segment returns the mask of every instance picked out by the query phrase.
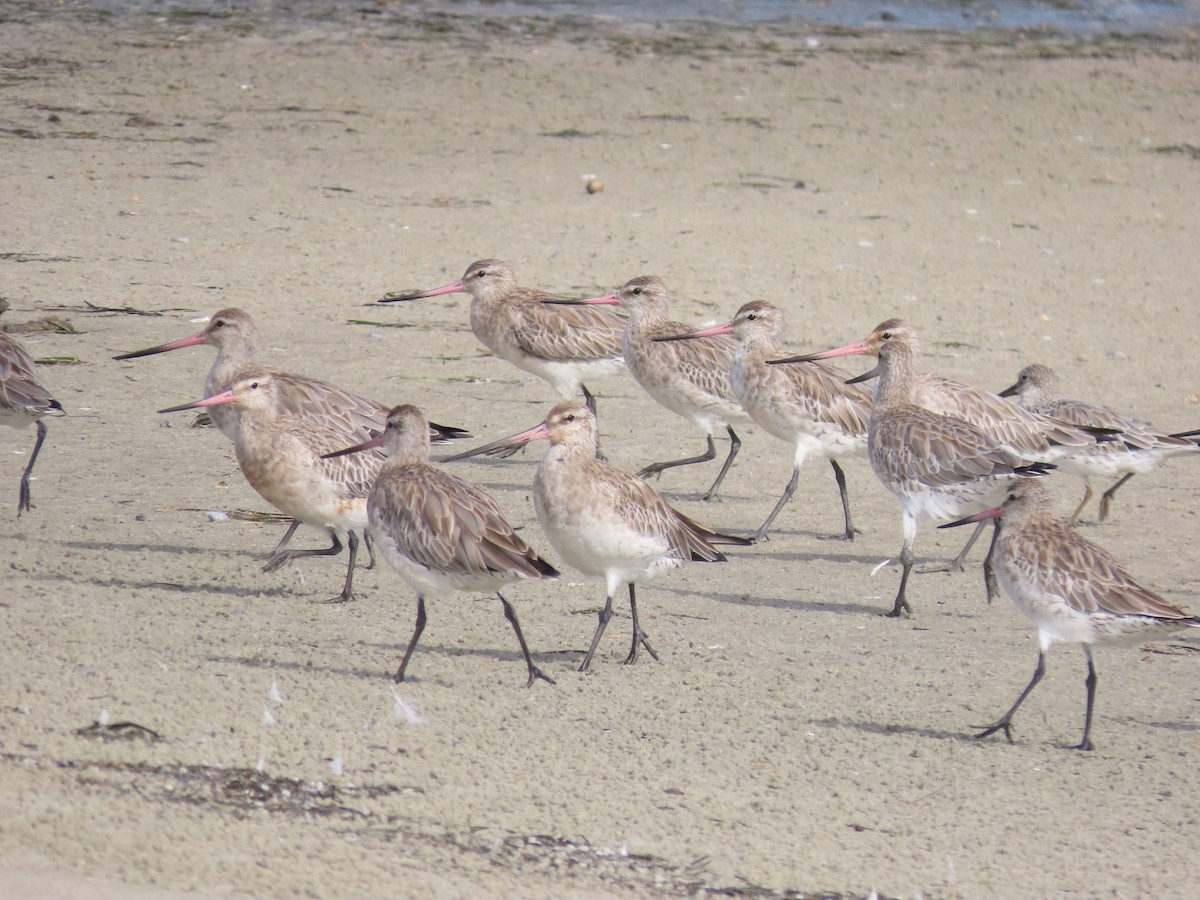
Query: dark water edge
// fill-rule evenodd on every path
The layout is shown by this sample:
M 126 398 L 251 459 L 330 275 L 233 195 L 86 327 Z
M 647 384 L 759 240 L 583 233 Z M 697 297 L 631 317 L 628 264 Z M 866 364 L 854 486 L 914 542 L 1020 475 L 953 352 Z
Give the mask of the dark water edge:
M 26 15 L 98 14 L 117 19 L 180 21 L 246 19 L 284 29 L 340 24 L 352 28 L 399 19 L 433 22 L 452 18 L 501 23 L 533 19 L 552 25 L 595 25 L 616 29 L 701 23 L 711 26 L 777 26 L 789 31 L 841 29 L 866 32 L 930 31 L 960 33 L 987 31 L 1024 31 L 1075 37 L 1147 35 L 1163 38 L 1194 39 L 1200 32 L 1200 0 L 923 0 L 543 0 L 261 0 L 25 0 L 0 0 L 0 20 L 19 10 Z

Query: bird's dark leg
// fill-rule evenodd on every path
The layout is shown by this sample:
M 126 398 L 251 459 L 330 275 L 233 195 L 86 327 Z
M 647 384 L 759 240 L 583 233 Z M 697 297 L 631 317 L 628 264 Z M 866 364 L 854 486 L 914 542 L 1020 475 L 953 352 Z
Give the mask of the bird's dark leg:
M 415 627 L 400 665 L 394 677 L 394 681 L 398 683 L 405 681 L 405 672 L 411 656 L 425 627 L 426 619 L 425 601 L 423 596 L 418 595 L 418 603 Z
M 267 572 L 275 571 L 288 562 L 303 558 L 315 556 L 336 556 L 342 551 L 343 545 L 336 534 L 332 534 L 332 543 L 329 548 L 322 550 L 287 550 L 270 557 L 262 571 Z
M 1094 747 L 1090 739 L 1090 732 L 1093 720 L 1094 703 L 1098 678 L 1095 670 L 1091 646 L 1083 643 L 1083 649 L 1087 658 L 1088 668 L 1088 674 L 1085 681 L 1087 692 L 1085 727 L 1082 741 L 1075 749 L 1087 751 L 1092 751 Z
M 1121 487 L 1133 477 L 1134 473 L 1130 472 L 1125 475 L 1101 495 L 1099 515 L 1099 521 L 1103 521 L 1107 518 L 1110 505 L 1117 490 Z
M 287 530 L 282 538 L 268 557 L 269 561 L 284 552 L 288 544 L 302 523 L 297 519 L 293 519 Z
M 533 662 L 524 636 L 520 627 L 514 607 L 501 593 L 496 592 L 503 605 L 505 616 L 513 628 L 518 639 L 523 656 L 527 666 L 529 678 L 525 687 L 531 687 L 538 678 L 553 684 L 557 682 L 542 672 Z
M 587 672 L 602 635 L 612 615 L 612 598 L 611 593 L 606 599 L 605 607 L 599 613 L 597 628 L 593 636 L 590 646 L 578 671 Z
M 358 535 L 351 530 L 348 534 L 349 557 L 346 577 L 343 590 L 340 595 L 325 601 L 313 601 L 327 603 L 343 603 L 353 601 L 352 583 L 359 543 Z
M 1017 710 L 1044 676 L 1045 670 L 1045 654 L 1044 650 L 1039 650 L 1038 662 L 1033 677 L 1011 708 L 996 722 L 987 726 L 974 726 L 983 729 L 975 737 L 980 739 L 991 735 L 1002 729 L 1008 741 L 1012 744 L 1011 727 L 1011 719 Z
M 987 554 L 983 563 L 986 598 L 989 605 L 1000 596 L 1000 589 L 994 566 L 994 556 L 1000 532 L 1000 519 L 994 519 L 993 533 Z
M 708 491 L 701 499 L 705 501 L 710 501 L 714 499 L 719 499 L 718 493 L 720 486 L 731 467 L 735 458 L 741 447 L 741 440 L 731 426 L 725 425 L 731 442 L 730 451 L 716 479 Z M 713 450 L 715 456 L 715 448 L 710 437 L 710 446 Z
M 830 462 L 834 472 L 844 513 L 845 532 L 840 538 L 849 541 L 853 541 L 855 534 L 860 532 L 854 527 L 851 515 L 845 476 L 843 471 L 836 460 L 831 459 Z
M 631 611 L 633 633 L 631 650 L 624 664 L 631 665 L 636 661 L 640 645 L 644 647 L 653 659 L 657 661 L 658 656 L 649 643 L 647 635 L 640 627 L 636 605 L 635 586 L 632 582 L 628 585 L 628 589 Z
M 48 431 L 46 424 L 39 419 L 36 423 L 37 435 L 32 453 L 20 480 L 18 519 L 23 511 L 32 511 L 31 497 L 30 477 L 39 453 Z
M 637 473 L 639 477 L 646 478 L 652 475 L 659 475 L 667 469 L 675 467 L 695 464 L 709 461 L 715 458 L 716 454 L 714 441 L 712 435 L 707 435 L 707 448 L 704 454 L 693 457 L 656 463 L 647 466 Z
M 757 542 L 767 539 L 767 533 L 774 520 L 793 495 L 797 489 L 799 469 L 795 467 L 784 492 L 767 518 L 750 540 Z

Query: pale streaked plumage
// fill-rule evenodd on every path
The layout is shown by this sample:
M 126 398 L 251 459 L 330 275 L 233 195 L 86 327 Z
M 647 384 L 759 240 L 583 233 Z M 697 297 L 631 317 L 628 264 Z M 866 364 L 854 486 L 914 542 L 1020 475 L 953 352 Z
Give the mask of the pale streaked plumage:
M 117 356 L 115 360 L 128 360 L 206 343 L 216 348 L 217 355 L 205 380 L 204 395 L 208 398 L 227 391 L 237 382 L 270 375 L 272 384 L 270 394 L 278 414 L 295 417 L 341 432 L 340 447 L 355 444 L 381 434 L 385 424 L 388 408 L 377 402 L 354 394 L 325 381 L 279 370 L 258 361 L 260 340 L 257 326 L 249 314 L 239 308 L 227 308 L 214 313 L 205 328 L 197 334 L 154 347 Z M 240 407 L 234 404 L 212 406 L 207 410 L 217 428 L 232 441 L 236 439 Z M 431 423 L 431 439 L 440 442 L 470 436 L 462 429 Z M 273 552 L 273 557 L 283 551 L 299 524 L 294 522 Z M 375 451 L 381 461 L 382 451 Z
M 794 445 L 794 469 L 790 480 L 776 506 L 752 538 L 756 541 L 763 539 L 776 517 L 797 489 L 799 470 L 811 454 L 830 460 L 837 481 L 844 514 L 844 538 L 852 541 L 856 530 L 851 518 L 844 474 L 836 459 L 844 455 L 866 454 L 871 396 L 866 389 L 845 383 L 849 374 L 835 367 L 814 362 L 801 366 L 771 366 L 767 361 L 781 356 L 786 321 L 782 311 L 766 301 L 745 302 L 730 322 L 681 336 L 685 338 L 704 338 L 732 333 L 737 343 L 731 360 L 730 379 L 733 391 L 749 416 L 769 433 Z
M 60 403 L 52 397 L 38 375 L 34 361 L 21 344 L 7 334 L 0 332 L 0 422 L 11 427 L 20 428 L 36 422 L 37 437 L 28 462 L 20 480 L 18 514 L 32 509 L 31 499 L 30 476 L 48 430 L 42 419 L 48 415 L 60 416 L 65 414 Z
M 547 438 L 552 446 L 540 463 L 534 481 L 534 500 L 537 517 L 552 547 L 569 564 L 586 574 L 606 578 L 606 603 L 580 671 L 587 670 L 611 615 L 613 596 L 627 584 L 633 624 L 632 646 L 625 664 L 633 664 L 642 645 L 657 659 L 638 621 L 635 583 L 655 576 L 690 561 L 724 561 L 715 544 L 748 545 L 748 540 L 715 533 L 673 509 L 653 488 L 640 479 L 596 458 L 596 417 L 584 403 L 564 401 L 553 408 L 543 424 L 452 458 L 459 459 Z
M 879 356 L 879 379 L 871 409 L 868 449 L 871 465 L 880 481 L 901 500 L 903 540 L 901 554 L 902 576 L 891 617 L 911 610 L 906 598 L 906 587 L 913 563 L 913 549 L 919 524 L 924 519 L 949 519 L 993 504 L 1013 478 L 1040 475 L 1046 467 L 1039 463 L 1033 465 L 978 426 L 961 418 L 937 413 L 917 405 L 916 334 L 911 324 L 892 318 L 879 325 L 864 341 L 832 350 L 786 360 L 792 362 L 859 354 Z
M 625 363 L 636 380 L 656 402 L 700 427 L 706 434 L 707 450 L 699 456 L 651 464 L 638 473 L 643 478 L 669 468 L 709 461 L 716 457 L 713 432 L 724 426 L 731 441 L 730 451 L 711 487 L 702 497 L 706 500 L 714 499 L 741 446 L 740 440 L 731 426 L 733 422 L 750 422 L 750 417 L 739 403 L 730 380 L 730 364 L 737 343 L 724 335 L 705 342 L 668 343 L 656 342 L 657 338 L 676 336 L 691 330 L 687 326 L 669 319 L 669 293 L 663 281 L 656 276 L 641 276 L 630 280 L 615 293 L 579 302 L 590 304 L 619 304 L 630 312 L 622 340 Z
M 394 680 L 403 682 L 407 665 L 426 623 L 425 599 L 457 591 L 495 592 L 516 634 L 529 672 L 528 687 L 538 678 L 554 682 L 534 665 L 514 609 L 502 592 L 503 587 L 524 579 L 557 578 L 560 574 L 517 535 L 494 500 L 482 490 L 429 464 L 429 428 L 422 414 L 415 407 L 404 405 L 390 411 L 382 441 L 387 457 L 371 491 L 367 504 L 370 532 L 381 555 L 418 596 L 416 626 Z
M 349 538 L 349 563 L 343 593 L 331 602 L 352 600 L 352 579 L 358 544 L 356 533 L 367 527 L 367 496 L 383 459 L 374 453 L 326 460 L 323 455 L 346 447 L 345 429 L 279 413 L 278 384 L 274 375 L 264 374 L 237 382 L 226 392 L 161 412 L 236 404 L 240 409 L 233 441 L 239 466 L 253 490 L 286 515 L 330 533 L 333 543 L 327 550 L 276 550 L 263 571 L 272 571 L 292 560 L 315 555 L 338 555 L 342 549 L 342 537 Z
M 549 293 L 519 286 L 512 266 L 496 259 L 482 259 L 471 264 L 461 279 L 441 287 L 405 295 L 389 295 L 378 302 L 391 302 L 420 299 L 461 291 L 471 295 L 470 320 L 474 334 L 494 355 L 550 383 L 565 400 L 582 392 L 594 409 L 594 402 L 582 381 L 595 375 L 615 374 L 623 368 L 620 341 L 625 319 L 611 311 L 553 303 L 562 299 Z
M 1010 485 L 1002 506 L 984 511 L 952 525 L 998 517 L 998 536 L 995 546 L 995 564 L 1000 582 L 1020 611 L 1036 625 L 1040 654 L 1034 676 L 1013 706 L 996 722 L 982 729 L 981 738 L 1002 730 L 1011 743 L 1011 718 L 1043 676 L 1046 653 L 1055 642 L 1081 643 L 1088 663 L 1087 700 L 1084 735 L 1078 749 L 1093 750 L 1090 738 L 1096 683 L 1092 644 L 1131 644 L 1164 636 L 1187 627 L 1200 627 L 1200 619 L 1189 615 L 1137 583 L 1114 556 L 1082 536 L 1055 514 L 1052 493 L 1040 480 L 1025 479 Z
M 1107 428 L 1120 432 L 1119 438 L 1084 448 L 1072 455 L 1072 470 L 1084 477 L 1085 494 L 1068 521 L 1074 524 L 1092 497 L 1090 476 L 1117 477 L 1118 481 L 1102 494 L 1099 515 L 1101 522 L 1107 518 L 1110 504 L 1117 490 L 1136 474 L 1148 473 L 1160 462 L 1172 456 L 1195 453 L 1198 449 L 1195 441 L 1178 435 L 1163 434 L 1149 424 L 1118 413 L 1106 407 L 1063 397 L 1059 376 L 1047 366 L 1035 364 L 1022 369 L 1015 384 L 1001 393 L 1002 397 L 1016 395 L 1021 408 L 1065 422 Z

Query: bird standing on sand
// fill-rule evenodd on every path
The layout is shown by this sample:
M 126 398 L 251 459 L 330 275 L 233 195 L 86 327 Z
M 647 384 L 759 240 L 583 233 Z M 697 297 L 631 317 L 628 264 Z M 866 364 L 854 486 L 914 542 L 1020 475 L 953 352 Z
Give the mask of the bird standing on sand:
M 358 545 L 357 533 L 367 528 L 367 495 L 383 460 L 376 453 L 326 460 L 323 455 L 346 447 L 345 429 L 280 413 L 279 383 L 273 374 L 264 374 L 236 382 L 228 391 L 191 403 L 159 411 L 165 413 L 235 404 L 240 409 L 233 441 L 239 466 L 253 490 L 286 515 L 326 531 L 332 538 L 332 545 L 324 550 L 277 550 L 263 569 L 270 573 L 289 561 L 312 556 L 337 556 L 343 549 L 342 538 L 348 539 L 349 561 L 343 592 L 328 602 L 352 601 L 352 580 Z
M 409 294 L 389 294 L 378 302 L 385 303 L 422 299 L 461 291 L 471 295 L 470 320 L 473 333 L 494 355 L 550 383 L 564 400 L 582 394 L 593 411 L 596 402 L 582 381 L 595 375 L 615 374 L 623 369 L 621 343 L 624 319 L 611 311 L 554 305 L 548 302 L 562 299 L 552 294 L 518 285 L 513 267 L 496 259 L 482 259 L 471 264 L 460 279 L 437 288 Z
M 902 577 L 893 608 L 887 615 L 895 617 L 912 610 L 906 598 L 906 587 L 913 565 L 913 549 L 920 522 L 924 519 L 952 519 L 966 512 L 991 506 L 1013 479 L 1041 475 L 1051 466 L 1041 463 L 1031 464 L 975 424 L 953 416 L 939 414 L 915 404 L 918 383 L 916 370 L 917 338 L 914 328 L 900 319 L 889 319 L 878 326 L 864 341 L 831 350 L 770 362 L 774 364 L 802 362 L 859 354 L 879 357 L 879 379 L 871 410 L 867 447 L 872 468 L 885 487 L 900 499 L 903 537 L 901 553 Z
M 716 457 L 713 433 L 716 428 L 725 427 L 731 442 L 730 450 L 714 482 L 701 499 L 714 500 L 740 448 L 741 441 L 730 423 L 750 422 L 750 418 L 737 399 L 730 380 L 730 364 L 736 345 L 732 338 L 720 337 L 701 343 L 657 343 L 656 338 L 675 336 L 688 331 L 688 326 L 669 319 L 669 293 L 662 279 L 656 276 L 643 276 L 629 280 L 618 292 L 569 303 L 587 305 L 620 305 L 629 312 L 622 339 L 624 360 L 635 379 L 657 403 L 699 426 L 706 433 L 707 445 L 705 453 L 694 457 L 654 463 L 642 469 L 637 475 L 645 478 L 670 468 L 710 461 Z
M 732 387 L 742 406 L 752 419 L 769 433 L 794 445 L 793 474 L 775 507 L 752 538 L 756 542 L 765 538 L 771 525 L 797 488 L 800 468 L 810 454 L 828 459 L 835 473 L 844 515 L 844 534 L 836 536 L 853 541 L 856 530 L 852 522 L 844 472 L 837 461 L 840 456 L 866 454 L 871 398 L 867 389 L 846 384 L 849 374 L 831 366 L 815 363 L 802 366 L 770 366 L 767 361 L 781 356 L 785 321 L 782 310 L 765 301 L 747 301 L 728 323 L 678 336 L 654 338 L 660 342 L 703 338 L 732 334 L 738 343 L 732 357 L 730 373 Z
M 1118 481 L 1101 495 L 1099 521 L 1105 521 L 1115 493 L 1136 474 L 1145 474 L 1170 456 L 1197 453 L 1197 442 L 1183 433 L 1163 434 L 1149 424 L 1115 412 L 1109 408 L 1063 397 L 1059 376 L 1047 366 L 1035 364 L 1022 369 L 1015 384 L 1001 392 L 1001 396 L 1017 396 L 1021 408 L 1066 422 L 1109 428 L 1120 433 L 1117 439 L 1085 448 L 1072 456 L 1073 468 L 1083 477 L 1085 484 L 1084 496 L 1068 520 L 1070 525 L 1075 523 L 1093 495 L 1089 476 L 1118 477 Z
M 270 393 L 278 414 L 291 416 L 342 432 L 341 446 L 357 443 L 383 433 L 388 407 L 321 380 L 280 370 L 259 362 L 259 332 L 251 316 L 239 308 L 227 308 L 214 313 L 205 328 L 197 334 L 150 348 L 113 357 L 119 362 L 202 344 L 214 346 L 218 353 L 205 380 L 204 395 L 210 397 L 226 392 L 237 382 L 269 375 L 272 383 Z M 237 404 L 223 404 L 207 408 L 212 421 L 225 436 L 235 442 L 241 406 Z M 469 436 L 465 430 L 431 423 L 431 438 L 438 443 Z M 270 556 L 274 557 L 283 552 L 299 525 L 299 520 L 293 522 Z
M 534 500 L 537 517 L 552 547 L 566 562 L 586 574 L 605 578 L 607 590 L 606 602 L 579 671 L 586 672 L 612 614 L 613 596 L 627 585 L 632 617 L 632 647 L 624 663 L 635 663 L 641 646 L 654 658 L 658 658 L 638 620 L 635 584 L 691 561 L 725 561 L 715 545 L 749 545 L 749 540 L 716 533 L 676 511 L 644 481 L 596 458 L 596 418 L 585 403 L 569 401 L 555 405 L 544 422 L 518 434 L 447 459 L 457 460 L 545 438 L 552 446 L 538 466 L 534 481 Z
M 946 527 L 998 518 L 999 527 L 995 561 L 1000 582 L 1019 610 L 1036 625 L 1039 643 L 1038 661 L 1033 677 L 1011 708 L 995 724 L 981 726 L 980 739 L 1002 730 L 1011 744 L 1012 716 L 1044 676 L 1046 654 L 1055 641 L 1081 644 L 1088 665 L 1085 728 L 1078 750 L 1092 750 L 1091 731 L 1097 680 L 1092 651 L 1093 644 L 1135 644 L 1191 627 L 1200 627 L 1200 619 L 1180 610 L 1137 583 L 1111 554 L 1085 538 L 1054 513 L 1052 492 L 1039 480 L 1023 479 L 1011 485 L 1003 504 L 941 527 Z
M 426 624 L 425 599 L 457 591 L 495 592 L 515 632 L 528 670 L 528 687 L 538 678 L 555 683 L 533 663 L 515 611 L 501 589 L 520 580 L 557 578 L 561 574 L 529 547 L 515 532 L 494 500 L 478 487 L 429 465 L 429 428 L 423 415 L 412 405 L 402 405 L 390 411 L 384 436 L 326 457 L 337 457 L 382 443 L 387 457 L 371 490 L 367 503 L 370 532 L 382 556 L 418 596 L 416 625 L 394 680 L 400 683 Z
M 20 480 L 18 514 L 32 509 L 30 479 L 34 466 L 48 430 L 42 419 L 48 415 L 61 416 L 65 414 L 60 403 L 52 397 L 38 375 L 34 361 L 19 342 L 0 331 L 0 422 L 19 429 L 35 422 L 37 435 L 31 455 Z

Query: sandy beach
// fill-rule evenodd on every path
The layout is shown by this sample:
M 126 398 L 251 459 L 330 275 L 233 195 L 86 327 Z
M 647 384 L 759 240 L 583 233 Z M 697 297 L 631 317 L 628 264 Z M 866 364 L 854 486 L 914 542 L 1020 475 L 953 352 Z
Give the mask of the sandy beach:
M 842 527 L 829 466 L 812 462 L 769 541 L 641 586 L 638 610 L 661 658 L 624 666 L 630 623 L 623 598 L 588 675 L 576 673 L 605 593 L 581 574 L 510 589 L 537 664 L 558 682 L 526 688 L 521 656 L 494 596 L 435 599 L 406 683 L 390 681 L 412 629 L 416 598 L 387 567 L 358 571 L 354 604 L 314 604 L 341 589 L 345 557 L 260 571 L 284 529 L 240 475 L 229 441 L 190 415 L 155 411 L 201 398 L 213 351 L 205 346 L 122 363 L 111 357 L 196 333 L 215 310 L 240 306 L 258 320 L 266 363 L 322 378 L 492 440 L 538 423 L 557 399 L 550 387 L 486 353 L 470 331 L 464 295 L 378 306 L 383 294 L 444 285 L 481 256 L 511 261 L 523 283 L 574 297 L 612 291 L 634 275 L 659 274 L 673 291 L 672 315 L 696 326 L 726 320 L 748 298 L 783 307 L 796 353 L 858 341 L 883 319 L 903 315 L 921 331 L 927 369 L 998 391 L 1032 361 L 1054 366 L 1068 392 L 1177 431 L 1198 427 L 1200 72 L 1195 38 L 1073 41 L 1049 35 L 934 35 L 698 27 L 652 29 L 406 16 L 401 6 L 298 22 L 231 16 L 121 17 L 40 4 L 8 4 L 0 30 L 0 294 L 6 328 L 54 317 L 64 328 L 18 333 L 69 416 L 53 420 L 35 474 L 32 512 L 16 517 L 17 484 L 34 432 L 0 430 L 0 895 L 8 900 L 105 898 L 626 897 L 1184 897 L 1200 878 L 1199 639 L 1187 635 L 1135 649 L 1100 650 L 1095 752 L 1072 751 L 1083 729 L 1085 659 L 1076 646 L 1053 650 L 1045 680 L 1017 715 L 1013 743 L 973 734 L 1008 708 L 1034 671 L 1036 632 L 1007 599 L 988 606 L 978 570 L 914 578 L 911 619 L 889 620 L 901 536 L 898 506 L 861 458 L 845 465 L 860 538 L 851 544 L 821 539 Z M 1176 459 L 1124 486 L 1104 524 L 1092 506 L 1080 527 L 1170 602 L 1199 614 L 1200 460 Z M 791 448 L 752 426 L 719 502 L 698 502 L 717 464 L 670 471 L 654 484 L 687 515 L 734 534 L 754 531 L 789 480 Z M 704 436 L 621 376 L 597 383 L 605 454 L 623 469 L 702 451 Z M 451 470 L 491 491 L 528 542 L 553 559 L 530 500 L 537 446 L 509 460 L 458 462 Z M 923 528 L 916 550 L 922 563 L 953 556 L 965 534 Z M 1054 475 L 1064 514 L 1079 500 L 1081 481 Z M 297 543 L 324 547 L 326 536 L 304 528 Z

